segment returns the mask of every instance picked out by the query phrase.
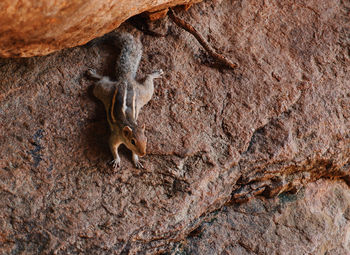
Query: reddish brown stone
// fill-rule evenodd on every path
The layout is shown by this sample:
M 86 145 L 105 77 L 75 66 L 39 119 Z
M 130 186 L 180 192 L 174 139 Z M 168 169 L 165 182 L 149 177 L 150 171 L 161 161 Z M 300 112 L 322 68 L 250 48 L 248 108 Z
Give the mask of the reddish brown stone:
M 225 206 L 218 211 L 207 216 L 202 224 L 192 231 L 186 239 L 173 245 L 173 254 L 237 254 L 241 255 L 256 254 L 340 254 L 349 254 L 350 246 L 348 237 L 350 230 L 350 191 L 348 186 L 343 183 L 322 180 L 308 185 L 295 194 L 284 193 L 273 199 L 254 199 L 245 204 Z
M 165 8 L 167 9 L 158 10 L 160 11 L 150 12 L 146 12 L 146 14 L 150 21 L 153 21 L 166 17 L 166 16 L 168 12 L 169 8 Z
M 158 1 L 146 0 L 102 0 L 86 1 L 76 0 L 72 1 L 58 0 L 33 0 L 19 1 L 6 0 L 1 2 L 0 13 L 0 57 L 27 57 L 39 55 L 45 55 L 61 49 L 84 44 L 91 40 L 108 32 L 117 27 L 128 18 L 135 15 L 148 10 L 158 10 L 177 5 L 198 2 L 201 0 L 162 0 Z
M 121 150 L 123 166 L 119 171 L 113 172 L 107 162 L 112 159 L 107 143 L 109 133 L 103 106 L 91 94 L 92 82 L 83 75 L 89 67 L 105 75 L 113 76 L 116 49 L 102 43 L 68 49 L 43 57 L 0 60 L 0 234 L 0 254 L 118 254 L 153 253 L 172 250 L 173 244 L 183 239 L 200 225 L 204 216 L 228 203 L 247 201 L 255 196 L 266 198 L 297 191 L 306 184 L 324 177 L 337 179 L 350 173 L 350 87 L 349 24 L 348 7 L 344 1 L 205 1 L 178 15 L 194 25 L 213 47 L 240 66 L 233 71 L 211 67 L 211 61 L 193 37 L 177 27 L 168 18 L 158 22 L 167 36 L 151 37 L 127 25 L 120 27 L 140 38 L 145 47 L 138 75 L 141 79 L 146 73 L 159 69 L 165 70 L 164 78 L 157 80 L 154 98 L 143 109 L 139 118 L 140 124 L 145 122 L 148 139 L 148 154 L 144 159 L 145 170 L 133 169 L 129 149 Z M 255 242 L 249 238 L 270 224 L 266 216 L 258 228 L 250 220 L 239 236 L 241 244 L 249 248 L 256 242 L 255 250 L 263 250 L 268 238 Z M 316 184 L 316 191 L 331 197 L 335 189 Z M 318 242 L 306 233 L 300 244 L 309 247 Z M 332 206 L 317 206 L 310 203 L 306 216 L 312 219 L 312 208 L 330 210 Z M 282 246 L 286 235 L 299 233 L 287 231 L 274 236 Z M 280 201 L 266 200 L 266 208 L 278 207 Z M 341 186 L 341 197 L 347 197 L 346 186 Z M 285 216 L 284 225 L 288 226 L 294 222 Z M 346 224 L 338 226 L 340 230 L 348 228 Z M 335 233 L 328 237 L 335 239 L 340 236 Z M 255 214 L 253 208 L 245 214 Z M 307 224 L 302 231 L 309 233 Z M 245 218 L 239 218 L 241 227 Z

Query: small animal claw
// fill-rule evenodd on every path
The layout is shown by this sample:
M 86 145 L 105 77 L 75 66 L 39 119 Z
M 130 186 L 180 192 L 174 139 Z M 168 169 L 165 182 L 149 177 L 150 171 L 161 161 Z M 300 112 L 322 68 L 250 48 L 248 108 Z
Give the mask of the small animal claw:
M 135 167 L 138 169 L 144 169 L 144 168 L 141 162 L 140 161 L 136 161 L 138 162 L 135 162 Z
M 90 68 L 86 71 L 87 74 L 91 76 L 97 73 L 96 72 L 94 69 Z
M 136 168 L 141 169 L 143 169 L 144 168 L 139 159 L 138 155 L 134 153 L 133 154 L 132 159 L 134 164 Z
M 99 79 L 101 78 L 101 76 L 97 74 L 96 70 L 95 70 L 91 68 L 89 68 L 86 72 L 87 74 L 90 78 Z
M 116 169 L 120 168 L 121 163 L 120 165 L 120 159 L 115 159 L 111 161 L 111 165 L 112 164 L 114 169 Z
M 152 72 L 153 78 L 160 78 L 164 73 L 162 69 L 160 69 L 158 70 L 153 73 Z
M 143 169 L 144 168 L 142 164 L 138 158 L 134 158 L 133 160 L 134 164 L 137 169 Z
M 164 73 L 162 69 L 159 69 L 158 72 L 159 75 L 163 75 Z

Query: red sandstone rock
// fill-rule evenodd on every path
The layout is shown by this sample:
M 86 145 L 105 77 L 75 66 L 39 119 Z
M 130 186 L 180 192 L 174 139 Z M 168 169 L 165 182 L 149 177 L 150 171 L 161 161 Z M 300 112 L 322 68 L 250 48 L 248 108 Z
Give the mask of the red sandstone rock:
M 245 204 L 226 206 L 205 218 L 203 223 L 188 236 L 184 241 L 174 244 L 173 254 L 237 254 L 241 255 L 256 254 L 284 254 L 288 255 L 311 254 L 348 254 L 350 250 L 350 245 L 348 237 L 350 229 L 350 196 L 349 187 L 344 183 L 338 183 L 323 180 L 308 185 L 295 194 L 283 194 L 273 199 L 255 199 Z
M 121 151 L 123 166 L 117 173 L 106 163 L 112 159 L 107 143 L 109 133 L 103 106 L 90 94 L 92 82 L 83 75 L 91 67 L 106 75 L 113 76 L 113 64 L 116 58 L 115 49 L 103 44 L 68 49 L 43 57 L 0 60 L 0 253 L 7 254 L 80 254 L 118 254 L 153 253 L 172 250 L 173 243 L 183 239 L 200 225 L 205 215 L 222 207 L 229 202 L 234 204 L 233 208 L 255 196 L 274 197 L 282 192 L 299 190 L 303 186 L 324 177 L 336 179 L 350 175 L 350 97 L 349 16 L 345 2 L 324 0 L 320 1 L 285 1 L 281 2 L 231 1 L 206 1 L 194 6 L 182 15 L 219 51 L 240 66 L 235 70 L 221 70 L 209 66 L 211 62 L 193 37 L 177 27 L 168 19 L 158 21 L 167 35 L 163 37 L 150 37 L 127 25 L 121 28 L 139 36 L 145 47 L 138 76 L 142 78 L 144 74 L 162 68 L 165 72 L 164 78 L 156 81 L 156 90 L 152 101 L 140 112 L 139 123 L 145 123 L 148 139 L 148 154 L 144 159 L 145 170 L 134 169 L 130 160 L 131 156 L 128 150 Z M 257 236 L 268 222 L 266 214 L 261 217 L 262 227 L 256 228 L 251 220 L 239 235 L 240 242 L 250 248 L 252 236 Z M 292 234 L 288 242 L 302 236 L 281 226 L 279 235 L 270 234 L 281 243 L 270 248 L 285 247 L 283 239 Z M 311 210 L 322 208 L 329 211 L 332 207 L 309 204 L 309 211 L 300 206 L 300 216 L 312 217 Z M 300 245 L 312 248 L 313 244 L 325 242 L 312 239 L 309 231 Z M 267 238 L 256 242 L 255 250 L 263 250 L 271 240 Z M 255 200 L 247 204 L 247 217 L 255 211 L 248 206 L 262 206 Z M 266 200 L 266 207 L 283 206 L 282 201 Z M 293 224 L 293 219 L 286 216 L 280 221 L 286 226 Z M 333 197 L 336 188 L 327 188 L 324 194 Z M 342 185 L 341 196 L 346 198 L 348 190 Z M 333 228 L 347 229 L 347 223 Z M 337 232 L 329 238 L 340 238 Z M 244 225 L 244 218 L 239 217 L 240 224 Z M 218 241 L 218 247 L 223 247 L 223 243 Z M 222 219 L 225 228 L 229 225 Z M 273 215 L 269 208 L 267 215 Z
M 158 1 L 144 0 L 102 0 L 86 1 L 76 0 L 72 1 L 56 0 L 35 0 L 19 1 L 6 0 L 1 2 L 0 11 L 0 57 L 27 57 L 39 55 L 45 55 L 61 49 L 84 44 L 91 40 L 108 32 L 117 27 L 128 18 L 135 15 L 148 10 L 158 10 L 181 4 L 187 4 L 197 2 L 201 0 L 162 0 Z

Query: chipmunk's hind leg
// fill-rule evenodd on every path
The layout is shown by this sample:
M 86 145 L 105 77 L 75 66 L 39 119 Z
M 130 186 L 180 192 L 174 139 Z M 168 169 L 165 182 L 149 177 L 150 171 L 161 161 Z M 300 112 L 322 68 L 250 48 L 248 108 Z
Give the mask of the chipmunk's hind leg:
M 95 85 L 93 91 L 94 96 L 96 97 L 103 102 L 107 110 L 108 108 L 109 110 L 110 101 L 113 95 L 113 93 L 116 88 L 116 82 L 111 81 L 108 76 L 102 76 L 96 73 L 96 71 L 92 69 L 87 69 L 87 74 L 90 78 L 98 80 Z
M 97 74 L 96 71 L 96 70 L 89 68 L 86 72 L 86 74 L 90 77 L 88 78 L 97 79 L 99 80 L 102 79 L 102 76 Z
M 142 107 L 150 101 L 153 95 L 154 91 L 154 81 L 152 81 L 156 78 L 160 78 L 161 77 L 163 73 L 162 69 L 159 70 L 154 72 L 148 75 L 143 83 L 144 84 L 139 84 L 135 85 L 137 90 L 137 97 L 136 112 L 135 116 L 137 121 L 138 115 Z
M 160 78 L 164 73 L 162 69 L 160 69 L 156 71 L 150 74 L 149 74 L 147 78 L 149 79 L 153 79 L 152 80 L 156 78 Z
M 147 75 L 145 80 L 142 85 L 143 86 L 139 86 L 140 96 L 142 97 L 143 101 L 142 103 L 145 104 L 151 99 L 154 91 L 154 79 L 159 78 L 163 75 L 163 70 L 161 69 L 159 70 Z

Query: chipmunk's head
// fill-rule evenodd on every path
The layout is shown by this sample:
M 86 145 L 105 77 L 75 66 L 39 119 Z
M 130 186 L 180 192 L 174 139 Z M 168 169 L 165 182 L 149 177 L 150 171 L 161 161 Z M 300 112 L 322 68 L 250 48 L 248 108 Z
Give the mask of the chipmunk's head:
M 145 125 L 142 125 L 142 127 L 135 126 L 137 127 L 132 128 L 129 126 L 125 126 L 122 131 L 122 134 L 124 138 L 125 143 L 126 147 L 136 153 L 137 155 L 142 157 L 146 155 L 146 152 L 147 138 L 144 133 L 145 129 Z

